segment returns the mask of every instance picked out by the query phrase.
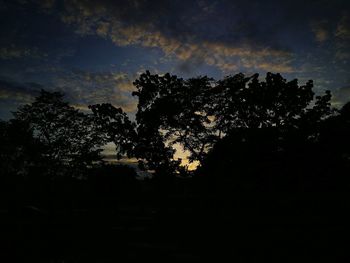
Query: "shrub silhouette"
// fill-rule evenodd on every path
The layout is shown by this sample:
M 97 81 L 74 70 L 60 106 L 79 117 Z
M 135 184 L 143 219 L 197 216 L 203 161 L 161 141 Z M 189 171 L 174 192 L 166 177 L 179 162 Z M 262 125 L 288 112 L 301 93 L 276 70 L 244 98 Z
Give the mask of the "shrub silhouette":
M 43 150 L 44 146 L 38 139 L 34 137 L 33 132 L 28 123 L 16 119 L 6 122 L 4 121 L 0 121 L 0 168 L 2 176 L 24 176 L 28 175 L 29 171 L 39 163 L 43 163 L 43 159 L 40 154 Z

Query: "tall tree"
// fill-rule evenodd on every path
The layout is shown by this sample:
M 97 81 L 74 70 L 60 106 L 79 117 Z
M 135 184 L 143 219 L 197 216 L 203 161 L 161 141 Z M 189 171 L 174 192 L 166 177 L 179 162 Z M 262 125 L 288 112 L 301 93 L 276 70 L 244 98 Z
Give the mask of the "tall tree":
M 199 160 L 203 159 L 209 145 L 215 137 L 212 130 L 209 126 L 210 122 L 206 108 L 210 103 L 206 95 L 211 88 L 213 83 L 213 79 L 206 77 L 200 77 L 186 80 L 167 74 L 162 76 L 158 75 L 153 75 L 148 70 L 134 82 L 137 91 L 133 92 L 133 96 L 137 96 L 139 100 L 135 123 L 131 124 L 121 109 L 117 109 L 110 105 L 92 105 L 91 108 L 97 117 L 98 116 L 106 129 L 113 134 L 112 139 L 121 151 L 120 152 L 138 159 L 141 168 L 149 170 L 154 170 L 159 174 L 171 174 L 179 170 L 179 165 L 182 160 L 175 160 L 174 157 L 175 152 L 174 145 L 178 144 L 182 146 L 184 150 L 190 151 L 190 160 Z M 118 126 L 120 130 L 113 128 Z
M 101 160 L 100 153 L 102 151 L 100 148 L 106 141 L 105 134 L 101 133 L 96 124 L 94 115 L 90 114 L 85 114 L 75 109 L 63 100 L 63 94 L 56 92 L 50 92 L 42 90 L 40 96 L 37 97 L 33 103 L 20 107 L 14 114 L 16 119 L 29 124 L 35 135 L 45 147 L 44 155 L 50 162 L 52 167 L 51 172 L 57 174 L 57 166 L 66 166 L 76 176 L 88 166 Z
M 206 93 L 210 90 L 213 83 L 213 79 L 206 77 L 201 77 L 184 80 L 176 76 L 172 76 L 168 73 L 162 76 L 157 75 L 151 75 L 148 70 L 134 82 L 137 91 L 132 94 L 138 97 L 139 101 L 138 108 L 136 115 L 137 128 L 138 134 L 144 134 L 146 146 L 148 141 L 158 141 L 157 148 L 162 144 L 163 149 L 164 159 L 171 159 L 174 152 L 172 147 L 176 144 L 182 145 L 183 149 L 189 151 L 191 160 L 202 160 L 208 145 L 212 139 L 212 131 L 209 126 L 210 121 L 206 108 L 208 104 Z M 149 148 L 150 153 L 158 150 Z

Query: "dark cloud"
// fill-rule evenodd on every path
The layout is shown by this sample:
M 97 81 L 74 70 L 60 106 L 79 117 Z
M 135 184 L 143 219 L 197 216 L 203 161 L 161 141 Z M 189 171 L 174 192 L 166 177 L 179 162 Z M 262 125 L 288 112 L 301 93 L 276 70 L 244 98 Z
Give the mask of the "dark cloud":
M 201 56 L 191 56 L 191 57 L 185 60 L 180 62 L 177 66 L 177 68 L 181 73 L 190 74 L 198 70 L 205 62 L 204 58 Z
M 40 91 L 43 87 L 39 84 L 35 83 L 30 83 L 20 84 L 6 80 L 4 80 L 0 79 L 0 100 L 4 100 L 8 99 L 15 100 L 22 103 L 31 101 L 34 97 L 38 95 Z

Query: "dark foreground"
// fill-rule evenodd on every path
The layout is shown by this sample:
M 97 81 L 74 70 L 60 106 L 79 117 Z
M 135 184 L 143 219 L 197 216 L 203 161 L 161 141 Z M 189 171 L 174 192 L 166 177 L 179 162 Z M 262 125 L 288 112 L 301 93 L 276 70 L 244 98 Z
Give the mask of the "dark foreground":
M 124 178 L 101 182 L 95 179 L 83 181 L 72 180 L 40 181 L 22 179 L 18 181 L 5 180 L 1 185 L 0 235 L 1 245 L 1 262 L 134 262 L 147 260 L 169 262 L 194 262 L 208 259 L 213 262 L 223 262 L 229 259 L 233 262 L 340 262 L 346 255 L 348 218 L 347 214 L 349 210 L 348 193 L 340 192 L 231 192 L 229 184 L 213 185 L 204 180 L 194 179 L 173 179 L 169 181 L 138 181 Z

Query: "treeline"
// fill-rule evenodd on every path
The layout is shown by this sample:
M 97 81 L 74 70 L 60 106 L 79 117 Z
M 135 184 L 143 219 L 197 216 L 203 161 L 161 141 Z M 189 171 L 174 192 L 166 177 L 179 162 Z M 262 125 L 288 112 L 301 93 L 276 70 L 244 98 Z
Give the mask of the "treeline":
M 214 179 L 235 181 L 239 185 L 238 178 L 249 178 L 248 173 L 255 175 L 258 181 L 267 174 L 276 174 L 275 182 L 288 175 L 297 177 L 301 174 L 315 174 L 327 171 L 331 174 L 339 174 L 348 167 L 350 145 L 348 137 L 350 114 L 349 103 L 339 110 L 331 107 L 331 92 L 327 90 L 323 96 L 314 96 L 312 80 L 303 85 L 299 85 L 297 80 L 287 81 L 279 74 L 267 73 L 265 80 L 260 82 L 257 74 L 248 77 L 240 73 L 217 81 L 206 76 L 202 76 L 185 80 L 169 74 L 161 75 L 153 75 L 147 71 L 134 81 L 135 91 L 131 94 L 139 99 L 135 121 L 131 121 L 126 113 L 110 104 L 99 104 L 89 106 L 93 113 L 84 113 L 75 109 L 64 101 L 63 93 L 42 91 L 32 104 L 21 106 L 14 114 L 14 119 L 0 122 L 1 164 L 1 172 L 3 176 L 11 176 L 44 175 L 51 178 L 64 177 L 85 178 L 88 170 L 102 164 L 101 147 L 109 142 L 114 142 L 117 147 L 116 158 L 128 157 L 138 159 L 140 169 L 153 172 L 157 178 L 196 175 Z M 199 162 L 198 169 L 194 172 L 181 164 L 181 159 L 174 158 L 176 144 L 186 152 L 189 162 Z
M 328 90 L 322 95 L 314 96 L 312 80 L 301 86 L 297 80 L 287 81 L 281 75 L 268 73 L 263 81 L 257 75 L 247 76 L 239 74 L 216 81 L 205 76 L 185 80 L 169 74 L 153 75 L 147 71 L 134 82 L 138 104 L 135 121 L 130 120 L 125 111 L 110 104 L 90 105 L 91 113 L 82 113 L 66 103 L 62 93 L 44 91 L 31 103 L 18 108 L 12 120 L 0 122 L 0 214 L 1 246 L 12 261 L 53 262 L 91 262 L 130 261 L 150 259 L 189 261 L 230 258 L 240 262 L 259 262 L 334 261 L 334 255 L 340 255 L 341 244 L 337 234 L 342 233 L 348 224 L 350 147 L 350 103 L 345 104 L 341 109 L 331 107 L 331 94 Z M 140 168 L 153 174 L 152 179 L 138 180 L 135 170 L 130 167 L 105 163 L 101 154 L 102 148 L 108 142 L 116 143 L 117 151 L 116 158 L 137 158 Z M 199 163 L 198 168 L 192 172 L 175 157 L 175 146 L 186 150 L 189 162 Z M 336 244 L 338 251 L 331 251 L 330 246 Z

